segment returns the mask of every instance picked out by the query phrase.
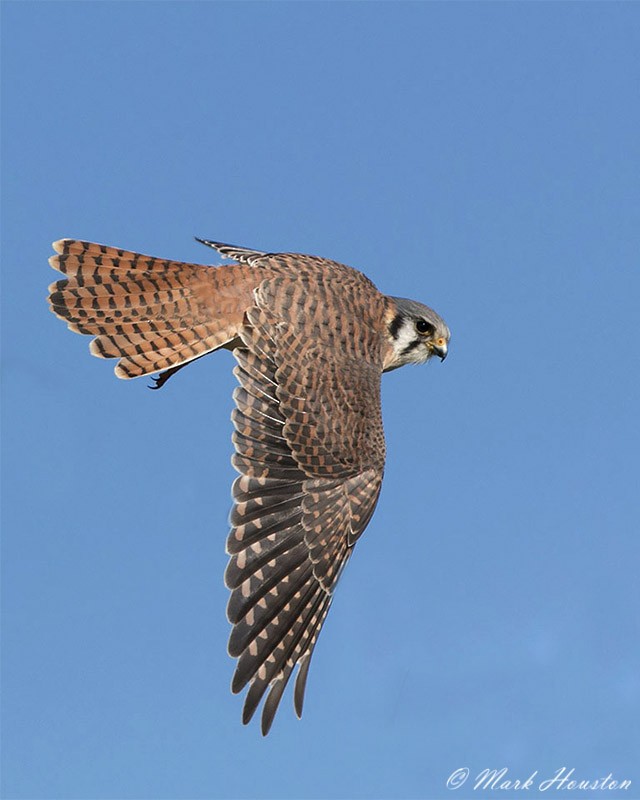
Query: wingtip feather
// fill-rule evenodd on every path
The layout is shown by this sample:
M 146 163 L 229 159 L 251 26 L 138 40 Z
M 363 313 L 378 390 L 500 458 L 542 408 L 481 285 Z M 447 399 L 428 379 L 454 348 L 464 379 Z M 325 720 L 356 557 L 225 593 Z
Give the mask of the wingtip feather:
M 310 663 L 311 653 L 309 653 L 300 660 L 298 672 L 294 688 L 294 708 L 297 718 L 301 719 L 303 712 L 306 685 L 309 667 Z

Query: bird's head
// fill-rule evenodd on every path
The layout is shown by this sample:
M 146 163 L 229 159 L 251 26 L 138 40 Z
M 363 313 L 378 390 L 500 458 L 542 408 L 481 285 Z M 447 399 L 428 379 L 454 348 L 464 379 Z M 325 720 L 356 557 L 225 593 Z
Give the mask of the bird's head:
M 444 360 L 447 356 L 450 332 L 444 320 L 432 309 L 418 302 L 402 298 L 390 297 L 390 309 L 387 315 L 387 339 L 390 346 L 390 350 L 385 360 L 384 371 L 390 371 L 406 364 L 419 364 L 425 362 L 435 355 Z

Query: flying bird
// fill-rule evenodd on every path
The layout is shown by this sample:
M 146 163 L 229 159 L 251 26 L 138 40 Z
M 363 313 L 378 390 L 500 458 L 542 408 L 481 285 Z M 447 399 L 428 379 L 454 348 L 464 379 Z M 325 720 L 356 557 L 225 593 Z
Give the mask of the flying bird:
M 373 514 L 380 492 L 386 458 L 379 392 L 382 372 L 446 356 L 451 333 L 436 311 L 415 301 L 381 294 L 364 273 L 321 257 L 289 253 L 268 253 L 197 239 L 234 263 L 212 266 L 166 260 L 84 241 L 65 239 L 55 242 L 51 266 L 67 276 L 49 286 L 51 310 L 74 331 L 94 336 L 89 349 L 97 357 L 118 359 L 114 374 L 125 379 L 154 374 L 157 389 L 181 367 L 220 348 L 230 349 L 237 360 L 232 464 L 240 475 L 234 482 L 225 582 L 231 592 L 226 613 L 232 626 L 228 649 L 237 662 L 231 688 L 236 694 L 248 686 L 242 720 L 247 724 L 265 695 L 261 723 L 263 736 L 269 731 L 284 690 L 295 666 L 294 709 L 300 718 L 310 661 L 339 577 Z

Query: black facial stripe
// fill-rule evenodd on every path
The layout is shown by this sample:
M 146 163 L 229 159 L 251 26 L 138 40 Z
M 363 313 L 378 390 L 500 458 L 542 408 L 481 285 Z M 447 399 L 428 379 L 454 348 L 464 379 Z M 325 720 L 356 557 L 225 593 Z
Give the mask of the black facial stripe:
M 414 339 L 401 351 L 401 355 L 405 355 L 417 347 L 422 343 L 423 339 Z
M 398 339 L 399 331 L 402 325 L 404 317 L 400 314 L 396 314 L 389 326 L 389 332 L 393 339 Z

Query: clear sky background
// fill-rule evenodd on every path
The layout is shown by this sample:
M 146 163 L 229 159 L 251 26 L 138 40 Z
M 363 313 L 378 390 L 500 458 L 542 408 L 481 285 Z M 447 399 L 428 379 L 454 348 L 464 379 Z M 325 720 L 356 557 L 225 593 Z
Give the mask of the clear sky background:
M 483 769 L 507 767 L 511 778 L 550 778 L 560 767 L 575 768 L 575 778 L 633 780 L 632 790 L 605 795 L 640 798 L 639 468 L 640 150 L 640 3 L 48 3 L 4 2 L 3 14 L 3 522 L 4 542 L 3 797 L 15 798 L 473 798 L 472 778 Z M 197 235 L 271 251 L 286 250 L 324 255 L 363 269 L 382 291 L 427 302 L 445 316 L 453 335 L 447 363 L 401 369 L 382 380 L 389 463 L 379 507 L 341 582 L 311 667 L 304 718 L 296 721 L 288 692 L 268 740 L 240 724 L 241 699 L 231 695 L 223 578 L 230 490 L 232 358 L 227 352 L 206 358 L 174 377 L 160 393 L 113 377 L 112 364 L 88 356 L 88 339 L 72 334 L 46 310 L 46 286 L 58 276 L 46 265 L 52 239 L 75 236 L 170 258 L 211 263 L 215 255 L 192 240 Z M 448 793 L 447 776 L 466 766 L 472 775 L 464 788 Z

